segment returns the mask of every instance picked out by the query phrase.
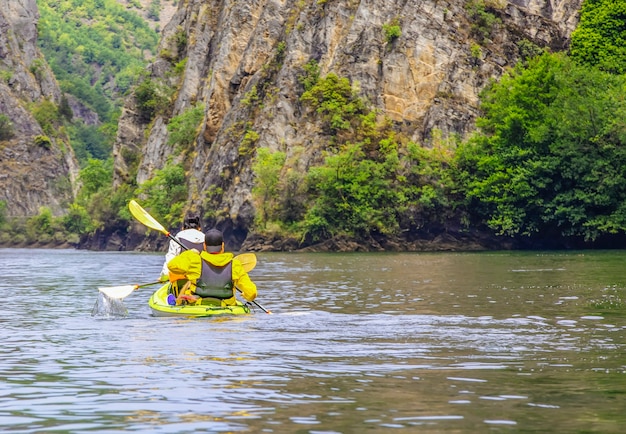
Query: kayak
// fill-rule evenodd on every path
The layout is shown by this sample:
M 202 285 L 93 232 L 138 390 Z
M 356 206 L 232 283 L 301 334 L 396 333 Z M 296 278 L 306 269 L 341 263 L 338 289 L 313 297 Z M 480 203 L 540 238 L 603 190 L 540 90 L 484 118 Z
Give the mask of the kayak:
M 161 317 L 166 316 L 182 316 L 207 317 L 225 315 L 242 315 L 251 313 L 250 308 L 238 300 L 236 305 L 229 306 L 213 305 L 169 305 L 167 301 L 169 287 L 169 283 L 167 283 L 153 293 L 148 303 L 152 311 L 153 316 Z

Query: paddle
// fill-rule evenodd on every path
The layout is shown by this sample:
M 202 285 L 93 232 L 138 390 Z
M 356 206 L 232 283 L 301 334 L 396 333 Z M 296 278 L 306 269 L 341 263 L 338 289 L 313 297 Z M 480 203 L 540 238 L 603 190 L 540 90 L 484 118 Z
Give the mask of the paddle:
M 140 222 L 146 226 L 163 234 L 180 245 L 183 250 L 188 250 L 186 246 L 185 246 L 168 231 L 141 206 L 134 200 L 129 201 L 129 209 L 132 215 Z M 250 270 L 255 267 L 256 265 L 256 256 L 252 253 L 245 253 L 237 256 L 236 258 L 240 260 L 243 265 L 245 261 L 241 261 L 240 257 L 246 255 L 246 263 L 253 264 Z M 268 314 L 272 313 L 256 301 L 252 301 L 255 305 Z M 246 264 L 243 269 L 247 272 L 246 268 Z M 243 292 L 238 288 L 236 289 L 240 292 Z
M 97 289 L 110 299 L 123 299 L 129 296 L 133 291 L 143 287 L 153 285 L 164 282 L 158 281 L 149 283 L 145 284 L 126 285 L 109 287 L 100 287 Z
M 157 221 L 142 207 L 134 200 L 129 201 L 129 209 L 132 215 L 140 222 L 146 226 L 163 234 L 167 237 L 179 244 L 183 249 L 187 250 L 187 248 Z
M 243 267 L 246 272 L 248 272 L 255 268 L 257 263 L 257 259 L 255 254 L 253 253 L 243 253 L 234 257 L 234 259 L 238 259 L 242 264 Z
M 153 285 L 164 282 L 161 281 L 151 282 L 152 283 L 129 285 L 125 285 L 109 287 L 100 287 L 97 289 L 111 299 L 123 299 L 129 296 L 134 291 L 140 288 Z M 256 255 L 253 253 L 244 253 L 239 255 L 235 256 L 242 264 L 245 271 L 248 272 L 255 268 L 257 261 Z

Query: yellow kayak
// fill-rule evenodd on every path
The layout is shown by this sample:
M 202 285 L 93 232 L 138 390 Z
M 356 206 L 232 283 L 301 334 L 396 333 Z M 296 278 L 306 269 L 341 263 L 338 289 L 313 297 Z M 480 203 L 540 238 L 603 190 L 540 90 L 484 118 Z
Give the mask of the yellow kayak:
M 167 283 L 153 293 L 148 302 L 154 316 L 162 317 L 163 316 L 182 316 L 205 317 L 225 315 L 234 315 L 251 314 L 250 308 L 239 301 L 234 305 L 230 306 L 210 305 L 170 305 L 167 301 L 169 287 L 169 283 Z

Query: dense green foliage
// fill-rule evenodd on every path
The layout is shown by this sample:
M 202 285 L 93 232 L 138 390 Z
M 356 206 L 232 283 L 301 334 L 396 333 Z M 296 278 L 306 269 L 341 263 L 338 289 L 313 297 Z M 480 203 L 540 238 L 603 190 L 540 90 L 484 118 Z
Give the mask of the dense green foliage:
M 120 98 L 128 90 L 145 66 L 144 52 L 154 53 L 159 35 L 147 25 L 146 21 L 114 0 L 37 0 L 41 16 L 39 23 L 39 43 L 63 90 L 75 96 L 96 111 L 103 121 L 109 121 L 114 107 L 120 103 Z
M 37 103 L 33 103 L 30 108 L 32 114 L 42 128 L 43 132 L 49 135 L 55 135 L 58 123 L 60 119 L 58 107 L 52 102 L 48 100 L 43 100 Z
M 117 119 L 123 98 L 140 77 L 148 60 L 146 56 L 154 55 L 158 39 L 158 33 L 151 29 L 146 21 L 114 0 L 37 0 L 41 17 L 39 21 L 39 44 L 58 81 L 63 92 L 73 95 L 80 102 L 97 114 L 102 126 L 85 125 L 80 119 L 73 119 L 66 97 L 60 107 L 54 109 L 66 119 L 68 133 L 79 162 L 84 166 L 89 158 L 107 159 L 111 153 Z
M 309 174 L 308 179 L 318 196 L 306 216 L 305 223 L 306 232 L 315 240 L 325 239 L 338 234 L 347 234 L 361 238 L 374 233 L 395 234 L 398 229 L 397 207 L 402 204 L 401 191 L 394 185 L 399 163 L 396 143 L 388 141 L 387 146 L 381 146 L 379 158 L 373 159 L 366 157 L 362 144 L 347 145 L 341 152 L 327 157 L 323 166 L 313 168 Z
M 586 0 L 582 6 L 579 25 L 572 35 L 572 40 L 570 52 L 572 57 L 581 64 L 596 66 L 605 71 L 618 74 L 626 73 L 626 2 L 611 0 Z
M 179 115 L 172 118 L 167 126 L 167 129 L 169 133 L 168 144 L 173 145 L 177 145 L 183 148 L 189 147 L 193 142 L 198 132 L 199 127 L 204 117 L 204 104 L 198 104 L 186 110 Z
M 75 153 L 78 160 L 83 167 L 91 158 L 102 160 L 110 159 L 112 147 L 111 149 L 114 138 L 114 132 L 110 127 L 110 123 L 102 126 L 87 125 L 81 122 L 75 122 L 68 126 L 68 130 Z
M 329 126 L 333 145 L 326 148 L 327 156 L 323 165 L 311 168 L 305 178 L 309 195 L 302 203 L 306 209 L 298 225 L 305 239 L 320 240 L 341 234 L 364 238 L 378 234 L 390 235 L 445 224 L 445 220 L 463 222 L 470 227 L 481 227 L 484 223 L 496 233 L 512 237 L 539 237 L 545 239 L 575 238 L 593 241 L 603 236 L 626 233 L 626 123 L 626 101 L 622 96 L 626 87 L 626 78 L 577 64 L 564 54 L 544 54 L 514 69 L 482 93 L 483 116 L 476 122 L 480 130 L 466 143 L 442 143 L 440 138 L 434 136 L 430 148 L 407 142 L 374 117 L 352 90 L 348 81 L 332 75 L 310 80 L 311 74 L 303 76 L 308 88 L 303 94 L 302 101 L 314 108 Z M 276 167 L 284 158 L 271 161 L 265 151 L 259 154 L 256 169 L 258 183 L 270 167 L 272 175 L 285 168 Z M 273 177 L 272 188 L 277 196 L 284 195 L 284 185 Z M 260 221 L 276 219 L 281 213 L 263 210 Z M 270 200 L 268 187 L 255 191 L 264 193 L 263 201 Z
M 614 76 L 593 68 L 577 66 L 565 55 L 545 55 L 530 63 L 529 68 L 517 68 L 485 93 L 482 106 L 486 115 L 477 122 L 482 131 L 458 150 L 460 183 L 476 216 L 487 221 L 489 225 L 500 233 L 509 235 L 578 236 L 592 241 L 602 234 L 623 232 L 626 228 L 626 142 L 626 133 L 623 120 L 626 113 L 626 102 L 623 98 L 626 82 L 624 76 Z
M 266 227 L 268 221 L 280 220 L 280 216 L 277 213 L 280 208 L 279 194 L 280 188 L 280 174 L 285 162 L 286 156 L 284 152 L 276 152 L 272 153 L 266 148 L 260 148 L 257 152 L 257 156 L 253 165 L 253 170 L 256 176 L 256 182 L 252 192 L 257 198 L 257 224 L 261 227 Z
M 346 78 L 341 78 L 331 72 L 329 75 L 323 78 L 319 78 L 316 83 L 303 93 L 301 97 L 302 101 L 309 104 L 321 117 L 331 134 L 335 134 L 340 130 L 347 130 L 351 128 L 351 120 L 357 119 L 357 116 L 365 111 L 365 107 L 364 103 L 353 89 L 350 81 Z
M 502 7 L 498 1 L 490 0 L 471 0 L 466 3 L 465 7 L 467 11 L 472 24 L 471 25 L 472 35 L 482 43 L 489 39 L 495 27 L 501 24 L 501 19 L 496 16 L 492 11 L 497 8 Z
M 0 228 L 2 228 L 2 227 L 7 221 L 6 211 L 7 205 L 6 201 L 2 200 L 0 200 Z
M 158 22 L 160 14 L 161 2 L 160 0 L 151 0 L 151 1 L 148 7 L 148 17 Z
M 112 182 L 113 166 L 113 162 L 112 158 L 105 161 L 98 159 L 89 159 L 87 165 L 80 171 L 79 178 L 81 185 L 81 189 L 76 202 L 86 205 L 93 196 L 100 191 L 104 190 L 110 186 Z
M 147 123 L 158 113 L 164 112 L 168 107 L 172 90 L 158 81 L 148 78 L 144 78 L 137 86 L 134 91 L 134 96 L 136 101 L 143 121 Z
M 377 134 L 369 134 L 358 143 L 347 143 L 337 152 L 330 152 L 323 165 L 311 169 L 306 178 L 313 198 L 303 220 L 304 235 L 312 240 L 320 240 L 339 235 L 347 235 L 362 239 L 377 235 L 394 236 L 406 230 L 436 229 L 450 215 L 451 204 L 450 199 L 452 184 L 447 169 L 451 155 L 442 143 L 428 149 L 411 142 L 405 143 L 382 125 L 378 125 Z
M 389 23 L 383 24 L 383 31 L 385 38 L 386 43 L 390 43 L 397 39 L 401 36 L 401 28 L 397 19 L 396 19 Z
M 155 218 L 163 224 L 170 227 L 179 227 L 182 223 L 182 216 L 184 207 L 184 203 L 187 198 L 187 190 L 186 175 L 182 166 L 170 164 L 155 173 L 153 178 L 141 185 L 137 191 L 137 194 L 145 198 L 142 203 L 151 213 Z

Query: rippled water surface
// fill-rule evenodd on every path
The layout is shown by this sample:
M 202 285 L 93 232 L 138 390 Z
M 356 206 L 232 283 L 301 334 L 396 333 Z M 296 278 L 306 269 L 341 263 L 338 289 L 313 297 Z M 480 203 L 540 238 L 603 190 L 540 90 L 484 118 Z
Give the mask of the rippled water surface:
M 626 251 L 367 254 L 258 254 L 258 266 L 250 273 L 260 289 L 257 301 L 274 313 L 270 316 L 257 309 L 254 315 L 213 319 L 153 318 L 146 303 L 154 287 L 141 288 L 119 304 L 105 305 L 96 287 L 152 282 L 158 276 L 163 258 L 161 254 L 94 252 L 67 250 L 0 249 L 2 314 L 0 320 L 0 431 L 19 433 L 147 432 L 154 433 L 228 432 L 272 433 L 505 432 L 623 432 L 626 425 L 626 267 Z

